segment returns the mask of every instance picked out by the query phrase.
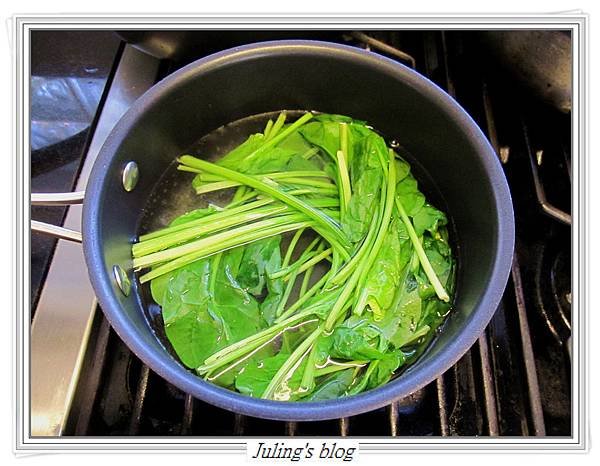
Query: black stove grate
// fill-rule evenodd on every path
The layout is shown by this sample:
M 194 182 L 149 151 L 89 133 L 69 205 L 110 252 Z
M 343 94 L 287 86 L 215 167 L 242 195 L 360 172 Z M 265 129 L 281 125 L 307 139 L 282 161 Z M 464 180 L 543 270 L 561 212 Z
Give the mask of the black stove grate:
M 97 312 L 79 383 L 66 429 L 66 435 L 166 435 L 222 436 L 229 435 L 260 436 L 489 436 L 571 435 L 570 356 L 568 349 L 570 330 L 570 226 L 544 210 L 539 198 L 539 185 L 543 185 L 547 203 L 568 215 L 570 210 L 570 115 L 563 115 L 517 92 L 495 68 L 494 63 L 482 64 L 475 32 L 397 31 L 369 32 L 369 37 L 409 53 L 414 59 L 418 70 L 453 95 L 485 131 L 502 161 L 511 189 L 516 215 L 517 239 L 512 271 L 502 302 L 484 334 L 465 356 L 452 368 L 436 380 L 415 393 L 384 408 L 360 415 L 335 420 L 303 423 L 272 421 L 235 414 L 195 399 L 171 385 L 151 371 L 132 354 L 111 329 L 101 312 Z M 356 34 L 340 34 L 339 41 L 365 47 L 382 48 L 376 43 Z M 165 76 L 185 63 L 164 62 L 161 68 Z M 381 49 L 382 53 L 405 59 L 387 49 Z

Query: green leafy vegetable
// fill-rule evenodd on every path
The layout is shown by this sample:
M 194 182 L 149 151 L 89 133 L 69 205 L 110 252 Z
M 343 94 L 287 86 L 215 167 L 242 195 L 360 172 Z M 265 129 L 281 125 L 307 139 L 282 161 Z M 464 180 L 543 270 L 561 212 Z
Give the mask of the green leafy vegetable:
M 335 399 L 343 396 L 354 380 L 354 369 L 346 369 L 339 372 L 334 373 L 326 377 L 324 377 L 314 389 L 311 394 L 303 398 L 302 401 L 322 401 Z
M 191 187 L 200 196 L 212 191 L 235 190 L 228 205 L 211 205 L 188 212 L 161 229 L 144 234 L 132 247 L 133 266 L 141 272 L 140 283 L 149 282 L 152 297 L 161 307 L 166 337 L 183 364 L 212 382 L 253 397 L 290 401 L 321 401 L 352 395 L 386 384 L 424 350 L 451 309 L 456 267 L 448 232 L 446 214 L 428 202 L 411 172 L 409 163 L 387 147 L 384 139 L 361 121 L 340 115 L 307 113 L 291 123 L 285 113 L 267 121 L 262 133 L 253 134 L 214 164 L 188 154 L 178 158 L 182 176 L 192 176 Z

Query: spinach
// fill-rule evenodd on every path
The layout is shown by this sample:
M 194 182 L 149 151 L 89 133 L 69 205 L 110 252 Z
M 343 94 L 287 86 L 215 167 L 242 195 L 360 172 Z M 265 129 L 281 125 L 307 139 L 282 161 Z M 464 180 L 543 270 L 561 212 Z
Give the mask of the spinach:
M 180 359 L 185 365 L 191 368 L 199 366 L 206 357 L 214 352 L 219 348 L 216 343 L 223 334 L 223 329 L 220 322 L 215 321 L 209 314 L 208 309 L 204 308 L 197 311 L 187 313 L 180 316 L 169 324 L 165 325 L 165 332 L 168 338 Z
M 262 397 L 274 376 L 290 357 L 290 353 L 284 352 L 279 352 L 278 354 L 251 362 L 237 376 L 235 380 L 235 388 L 241 393 L 255 397 Z M 276 399 L 288 400 L 300 398 L 303 394 L 300 389 L 300 381 L 303 367 L 302 363 L 293 373 L 290 377 L 286 378 L 274 395 Z
M 218 163 L 223 166 L 228 168 L 235 169 L 241 165 L 246 158 L 262 146 L 264 142 L 264 134 L 256 134 L 250 135 L 246 141 L 221 158 Z
M 224 255 L 217 271 L 211 270 L 213 264 L 208 260 L 199 261 L 153 280 L 151 287 L 153 298 L 161 305 L 166 334 L 176 352 L 184 364 L 191 368 L 198 367 L 211 354 L 228 344 L 233 343 L 255 332 L 260 328 L 259 309 L 258 303 L 236 280 L 239 270 L 242 250 L 235 250 Z M 210 279 L 215 279 L 211 285 Z
M 255 296 L 259 296 L 263 293 L 269 273 L 273 273 L 281 268 L 281 258 L 280 249 L 281 237 L 277 236 L 252 243 L 245 247 L 238 274 L 238 281 L 242 287 Z
M 381 319 L 388 308 L 392 305 L 396 292 L 397 285 L 401 280 L 401 274 L 403 266 L 401 251 L 402 247 L 401 240 L 398 230 L 398 222 L 394 221 L 390 226 L 384 239 L 382 247 L 379 252 L 374 266 L 369 272 L 365 285 L 366 292 L 369 297 L 369 302 L 376 319 Z
M 253 397 L 292 401 L 322 401 L 355 394 L 386 384 L 399 370 L 415 361 L 450 312 L 455 283 L 456 265 L 449 239 L 446 215 L 426 200 L 406 160 L 387 147 L 386 141 L 363 122 L 341 115 L 307 113 L 290 124 L 284 112 L 274 121 L 270 119 L 262 133 L 254 134 L 213 164 L 188 155 L 179 157 L 179 170 L 193 173 L 192 187 L 199 194 L 236 187 L 235 193 L 228 205 L 198 208 L 176 218 L 165 228 L 142 235 L 132 249 L 134 267 L 146 270 L 139 281 L 150 282 L 151 297 L 161 306 L 166 337 L 183 364 L 212 382 Z M 284 233 L 296 232 L 283 253 Z
M 421 210 L 425 203 L 425 196 L 418 190 L 417 181 L 409 173 L 403 180 L 398 183 L 396 190 L 397 195 L 408 215 L 408 216 L 413 217 Z
M 379 361 L 370 375 L 367 385 L 367 389 L 371 389 L 386 384 L 391 378 L 394 373 L 405 361 L 405 355 L 400 351 L 393 351 L 385 354 L 383 358 Z
M 323 401 L 335 399 L 343 396 L 354 380 L 354 369 L 345 369 L 345 370 L 334 373 L 328 376 L 323 377 L 323 380 L 318 383 L 310 395 L 303 397 L 300 401 Z
M 446 225 L 447 221 L 445 214 L 432 206 L 426 203 L 419 209 L 413 217 L 413 223 L 417 235 L 422 236 L 425 231 L 427 231 L 433 235 L 435 235 L 439 226 L 443 226 Z
M 241 393 L 255 397 L 260 397 L 277 371 L 289 357 L 289 353 L 279 353 L 279 354 L 254 362 L 246 366 L 244 370 L 235 378 L 235 388 Z
M 384 357 L 383 353 L 377 350 L 369 340 L 368 336 L 363 327 L 353 328 L 343 326 L 339 326 L 334 330 L 333 335 L 332 347 L 330 354 L 332 357 L 350 360 L 363 360 L 380 359 Z

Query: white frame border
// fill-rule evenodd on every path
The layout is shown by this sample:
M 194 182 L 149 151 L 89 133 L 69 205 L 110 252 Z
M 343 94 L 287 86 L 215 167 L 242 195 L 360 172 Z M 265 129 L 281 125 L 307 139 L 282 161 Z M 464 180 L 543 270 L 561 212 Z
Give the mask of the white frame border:
M 325 15 L 319 14 L 285 15 L 271 14 L 224 15 L 220 14 L 192 15 L 22 15 L 12 17 L 14 89 L 14 139 L 16 182 L 14 219 L 16 227 L 15 279 L 13 300 L 16 311 L 12 318 L 15 326 L 14 354 L 14 451 L 18 454 L 53 452 L 110 452 L 137 451 L 170 452 L 244 453 L 247 437 L 191 437 L 181 438 L 159 437 L 118 437 L 94 438 L 60 437 L 30 437 L 29 397 L 29 281 L 29 159 L 29 78 L 29 54 L 29 31 L 36 29 L 294 29 L 482 29 L 567 29 L 571 31 L 573 48 L 572 179 L 572 280 L 573 326 L 572 355 L 572 437 L 461 437 L 431 438 L 351 437 L 360 443 L 361 453 L 388 453 L 401 450 L 415 452 L 467 452 L 471 451 L 524 452 L 552 451 L 557 452 L 587 451 L 589 447 L 588 394 L 588 275 L 588 180 L 589 112 L 586 100 L 588 95 L 589 32 L 587 15 L 579 11 L 548 15 L 522 14 L 517 15 L 463 14 L 428 15 L 418 14 L 392 15 L 374 14 Z

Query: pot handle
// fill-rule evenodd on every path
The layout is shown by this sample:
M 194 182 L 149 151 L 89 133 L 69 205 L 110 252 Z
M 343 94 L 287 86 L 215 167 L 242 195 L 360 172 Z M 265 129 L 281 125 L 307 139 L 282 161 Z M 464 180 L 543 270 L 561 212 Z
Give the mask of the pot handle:
M 67 193 L 31 193 L 31 205 L 58 206 L 67 205 L 82 204 L 85 196 L 85 191 L 79 191 Z M 82 236 L 81 232 L 50 224 L 38 221 L 31 220 L 31 230 L 58 238 L 80 243 L 82 242 Z

